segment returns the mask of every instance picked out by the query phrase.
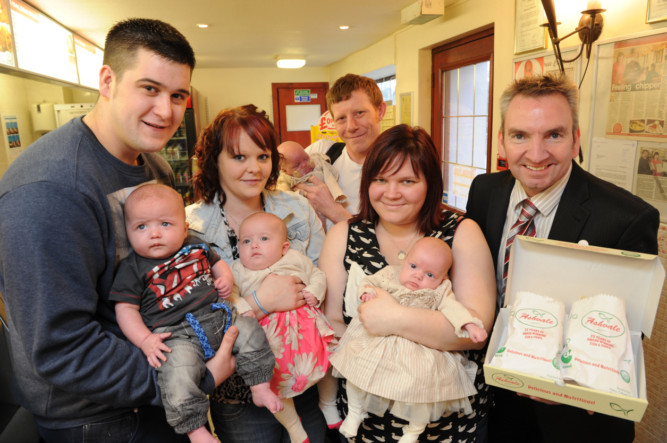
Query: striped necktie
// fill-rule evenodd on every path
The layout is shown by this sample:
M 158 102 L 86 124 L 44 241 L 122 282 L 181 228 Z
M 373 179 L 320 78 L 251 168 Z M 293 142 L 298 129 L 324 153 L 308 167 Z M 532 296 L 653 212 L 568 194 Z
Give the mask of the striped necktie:
M 535 215 L 538 211 L 534 204 L 528 199 L 526 199 L 521 202 L 521 211 L 518 218 L 508 233 L 505 251 L 503 267 L 503 285 L 501 294 L 501 298 L 499 301 L 499 307 L 502 307 L 504 301 L 508 272 L 508 265 L 511 245 L 517 235 L 521 235 L 534 237 L 536 233 L 534 218 Z

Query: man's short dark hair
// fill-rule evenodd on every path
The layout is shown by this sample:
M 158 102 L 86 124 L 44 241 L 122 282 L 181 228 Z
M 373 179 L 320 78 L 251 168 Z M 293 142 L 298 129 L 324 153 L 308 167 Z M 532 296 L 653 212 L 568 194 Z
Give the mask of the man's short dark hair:
M 185 37 L 176 29 L 172 26 L 159 20 L 138 18 L 132 18 L 117 23 L 111 28 L 106 37 L 103 64 L 110 66 L 119 78 L 135 62 L 138 49 L 146 49 L 166 59 L 176 63 L 188 65 L 192 71 L 195 66 L 195 58 L 194 51 Z

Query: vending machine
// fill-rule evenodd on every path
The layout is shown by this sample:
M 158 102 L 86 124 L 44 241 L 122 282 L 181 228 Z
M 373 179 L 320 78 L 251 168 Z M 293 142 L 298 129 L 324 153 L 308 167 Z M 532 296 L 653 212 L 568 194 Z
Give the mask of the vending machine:
M 170 165 L 174 172 L 176 188 L 182 196 L 186 205 L 194 202 L 193 190 L 191 185 L 192 174 L 191 159 L 194 154 L 194 150 L 200 128 L 198 106 L 198 94 L 193 88 L 189 97 L 185 114 L 180 126 L 174 135 L 160 152 Z

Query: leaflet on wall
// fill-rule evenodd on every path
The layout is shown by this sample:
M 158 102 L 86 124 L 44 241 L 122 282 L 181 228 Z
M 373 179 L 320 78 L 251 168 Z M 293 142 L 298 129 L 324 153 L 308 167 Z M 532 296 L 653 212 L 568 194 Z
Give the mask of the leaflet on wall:
M 342 142 L 342 139 L 339 137 L 334 124 L 333 119 L 329 111 L 327 109 L 320 117 L 318 125 L 311 126 L 311 143 L 321 139 L 325 139 L 332 140 L 336 142 Z
M 633 140 L 628 140 L 608 139 L 599 137 L 595 137 L 592 142 L 591 156 L 590 161 L 590 172 L 598 177 L 615 184 L 631 192 L 632 188 L 634 172 L 633 168 L 637 142 Z
M 605 131 L 606 135 L 625 136 L 636 138 L 646 138 L 667 139 L 665 99 L 667 99 L 667 64 L 665 60 L 667 53 L 667 34 L 660 34 L 651 36 L 618 42 L 614 43 L 610 98 Z
M 11 116 L 3 116 L 3 129 L 7 141 L 7 145 L 10 149 L 21 148 L 21 142 L 19 132 L 18 121 L 17 116 Z
M 15 115 L 2 115 L 1 117 L 2 131 L 8 159 L 11 163 L 23 151 L 24 147 L 22 146 L 19 129 L 18 117 Z

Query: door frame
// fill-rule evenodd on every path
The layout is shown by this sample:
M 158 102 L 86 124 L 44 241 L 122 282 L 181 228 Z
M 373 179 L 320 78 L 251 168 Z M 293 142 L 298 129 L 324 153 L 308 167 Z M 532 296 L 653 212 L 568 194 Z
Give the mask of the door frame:
M 494 48 L 492 48 L 490 55 L 463 57 L 451 63 L 447 63 L 445 69 L 440 69 L 433 64 L 432 67 L 432 88 L 431 95 L 432 99 L 431 126 L 431 130 L 432 138 L 440 156 L 442 156 L 443 145 L 442 144 L 442 129 L 440 123 L 443 111 L 441 74 L 446 70 L 456 69 L 460 67 L 480 62 L 486 60 L 490 60 L 489 85 L 489 123 L 488 130 L 489 134 L 487 142 L 487 163 L 486 168 L 489 173 L 491 165 L 492 144 L 493 109 L 493 96 Z M 494 38 L 494 24 L 489 24 L 448 40 L 432 50 L 432 60 L 439 53 L 447 51 L 460 46 L 472 44 L 476 41 L 490 37 Z
M 315 88 L 325 88 L 325 98 L 329 88 L 329 82 L 290 82 L 288 83 L 272 83 L 272 92 L 273 114 L 273 120 L 279 142 L 282 138 L 280 123 L 282 115 L 278 95 L 278 90 L 281 88 L 308 89 Z M 325 112 L 327 107 L 325 103 Z

